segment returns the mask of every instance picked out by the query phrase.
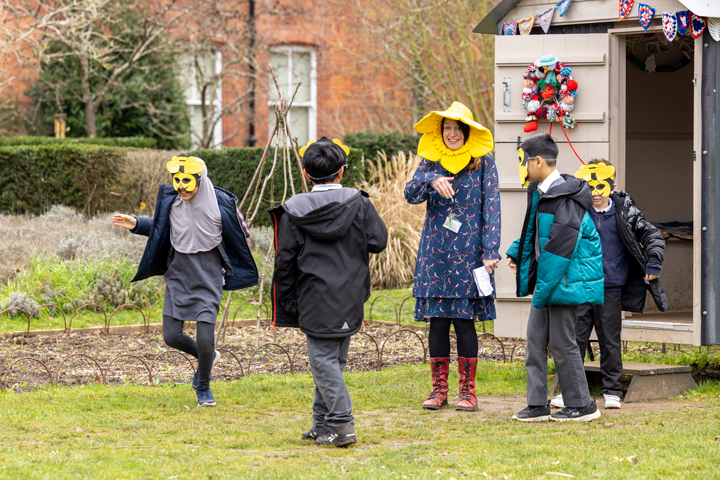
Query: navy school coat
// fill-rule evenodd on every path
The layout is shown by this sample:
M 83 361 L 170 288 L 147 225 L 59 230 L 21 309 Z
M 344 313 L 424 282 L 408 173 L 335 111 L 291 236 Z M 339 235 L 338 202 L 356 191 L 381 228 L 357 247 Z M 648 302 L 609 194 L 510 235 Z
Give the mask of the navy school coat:
M 237 207 L 237 198 L 233 193 L 218 187 L 214 187 L 222 219 L 222 231 L 223 245 L 233 269 L 233 275 L 225 277 L 224 290 L 236 290 L 258 285 L 258 271 L 253 257 L 247 244 L 246 237 L 249 233 L 245 228 L 240 211 Z M 131 233 L 149 236 L 137 273 L 131 282 L 139 281 L 157 275 L 164 275 L 168 268 L 167 261 L 172 247 L 170 239 L 170 214 L 173 203 L 178 194 L 171 185 L 160 184 L 154 218 L 136 216 L 137 224 Z

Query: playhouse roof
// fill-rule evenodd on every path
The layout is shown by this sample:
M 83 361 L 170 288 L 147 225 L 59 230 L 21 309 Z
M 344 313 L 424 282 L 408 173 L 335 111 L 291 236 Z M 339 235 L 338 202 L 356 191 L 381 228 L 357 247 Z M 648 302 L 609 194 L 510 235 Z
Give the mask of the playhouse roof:
M 524 0 L 502 0 L 493 10 L 489 12 L 475 28 L 472 32 L 476 33 L 497 34 L 498 32 L 497 25 L 519 4 Z M 677 0 L 697 15 L 708 17 L 720 17 L 720 1 L 716 0 Z

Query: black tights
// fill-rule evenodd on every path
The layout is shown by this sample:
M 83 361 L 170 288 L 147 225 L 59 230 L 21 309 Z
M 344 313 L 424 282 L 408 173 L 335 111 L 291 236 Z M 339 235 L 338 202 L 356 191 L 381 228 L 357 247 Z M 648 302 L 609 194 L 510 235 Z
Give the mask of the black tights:
M 196 322 L 196 333 L 197 341 L 183 332 L 184 322 L 176 319 L 170 316 L 165 315 L 163 318 L 163 337 L 165 342 L 168 346 L 189 354 L 198 359 L 198 384 L 199 388 L 205 388 L 209 387 L 210 380 L 214 355 L 214 333 L 215 325 L 205 322 Z
M 459 357 L 468 358 L 476 358 L 478 354 L 478 341 L 475 327 L 475 323 L 473 319 L 462 319 L 440 318 L 430 318 L 429 347 L 430 358 L 444 358 L 450 356 L 450 339 L 449 335 L 451 322 L 454 326 L 457 339 L 457 352 Z

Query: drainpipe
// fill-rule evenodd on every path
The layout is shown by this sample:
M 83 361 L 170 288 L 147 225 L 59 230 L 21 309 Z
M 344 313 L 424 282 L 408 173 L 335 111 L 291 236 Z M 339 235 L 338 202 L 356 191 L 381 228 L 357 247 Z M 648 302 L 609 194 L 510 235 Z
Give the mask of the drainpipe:
M 250 85 L 249 112 L 248 133 L 247 146 L 255 146 L 257 139 L 255 135 L 255 98 L 256 78 L 255 80 L 256 71 L 254 63 L 255 59 L 255 54 L 254 50 L 256 42 L 255 13 L 255 0 L 249 0 L 249 44 L 251 59 L 249 67 L 250 73 Z

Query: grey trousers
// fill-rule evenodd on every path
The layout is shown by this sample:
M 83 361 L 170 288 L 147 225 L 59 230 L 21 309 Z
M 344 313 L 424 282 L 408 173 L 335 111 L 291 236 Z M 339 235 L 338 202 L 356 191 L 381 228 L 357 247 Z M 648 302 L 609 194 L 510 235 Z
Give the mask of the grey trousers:
M 333 338 L 322 338 L 307 336 L 307 348 L 315 386 L 315 390 L 313 406 L 313 427 L 316 431 L 339 428 L 352 425 L 354 418 L 352 414 L 352 402 L 344 381 L 343 372 L 347 362 L 347 357 L 351 337 Z
M 622 292 L 605 292 L 603 305 L 582 304 L 578 308 L 578 320 L 575 328 L 576 340 L 582 356 L 584 358 L 592 330 L 594 325 L 601 351 L 600 366 L 602 381 L 602 392 L 609 395 L 622 396 L 622 387 L 620 380 L 623 372 L 621 335 L 622 325 Z
M 548 391 L 547 376 L 547 367 L 548 343 L 550 344 L 563 396 L 563 402 L 568 407 L 580 408 L 588 405 L 592 400 L 590 396 L 582 358 L 576 340 L 575 328 L 577 317 L 577 306 L 552 306 L 541 309 L 531 306 L 527 327 L 526 368 L 528 376 L 527 385 L 527 396 L 528 406 L 546 406 Z

